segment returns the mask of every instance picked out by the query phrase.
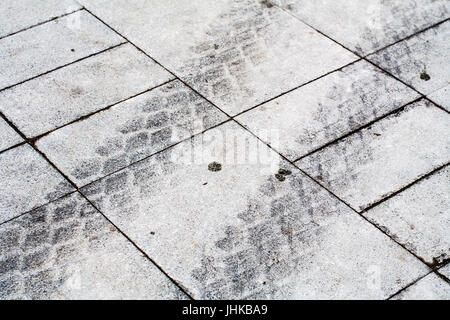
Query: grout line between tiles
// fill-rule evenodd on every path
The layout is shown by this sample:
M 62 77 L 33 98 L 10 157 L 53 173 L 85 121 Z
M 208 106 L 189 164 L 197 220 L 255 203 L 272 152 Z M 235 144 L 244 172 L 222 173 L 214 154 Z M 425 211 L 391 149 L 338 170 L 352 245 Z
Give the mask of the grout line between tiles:
M 433 272 L 431 269 L 429 272 L 419 277 L 401 289 L 396 292 L 392 294 L 386 299 L 384 300 L 391 300 L 391 299 L 415 284 L 427 276 L 433 273 Z
M 4 39 L 22 32 L 26 31 L 35 27 L 48 23 L 61 18 L 72 14 L 83 10 L 83 8 L 81 7 L 73 11 L 54 17 L 53 17 L 49 19 L 27 27 L 11 33 L 0 37 L 0 40 Z
M 231 117 L 235 118 L 262 105 L 267 103 L 287 94 L 300 88 L 307 85 L 319 80 L 327 76 L 336 72 L 338 72 L 358 62 L 363 61 L 363 59 L 359 58 L 345 65 L 333 70 L 326 73 L 313 79 L 299 85 L 293 88 L 283 92 L 275 96 L 257 104 L 242 111 Z
M 2 222 L 0 222 L 0 226 L 1 226 L 17 219 L 34 211 L 35 210 L 42 208 L 50 204 L 60 200 L 72 194 L 77 192 L 77 190 L 73 190 L 59 197 L 45 203 L 37 206 L 29 210 L 19 214 L 18 215 L 11 218 Z
M 339 45 L 363 59 L 368 56 L 376 54 L 384 50 L 401 42 L 409 39 L 413 37 L 436 27 L 448 21 L 450 21 L 450 17 L 444 19 L 424 28 L 417 31 L 403 38 L 397 40 L 371 52 L 365 54 L 361 54 L 355 51 L 348 48 L 342 44 L 331 37 L 327 35 L 299 17 L 290 11 L 280 6 L 275 4 L 276 7 L 285 12 L 294 18 L 298 20 L 316 31 L 334 42 Z
M 128 43 L 125 41 L 107 48 L 91 54 L 65 64 L 44 72 L 32 77 L 26 79 L 14 84 L 0 89 L 0 93 L 7 90 L 15 87 L 35 79 L 53 72 L 71 65 L 87 59 L 118 47 Z
M 361 214 L 366 212 L 386 201 L 416 184 L 417 183 L 423 180 L 425 180 L 431 176 L 435 173 L 443 169 L 450 164 L 450 162 L 446 162 L 448 163 L 443 164 L 427 173 L 424 174 L 420 176 L 411 182 L 399 189 L 379 200 L 375 202 L 370 204 L 361 211 Z
M 363 219 L 369 223 L 390 239 L 395 243 L 407 251 L 427 267 L 427 268 L 432 269 L 424 260 L 413 252 L 408 249 L 402 244 L 391 237 L 386 233 L 378 226 L 369 220 L 345 201 L 339 197 L 325 186 L 299 167 L 293 162 L 286 158 L 285 156 L 278 152 L 269 145 L 262 140 L 251 131 L 245 127 L 235 119 L 232 120 L 250 133 L 260 141 L 279 155 L 283 159 L 292 165 L 309 178 L 321 187 L 327 191 L 337 199 L 357 214 Z
M 439 272 L 439 270 L 444 268 L 450 265 L 450 261 L 446 261 L 448 262 L 444 264 L 437 269 L 433 271 L 435 272 L 435 273 L 444 280 L 450 285 L 450 279 L 446 277 L 446 276 Z
M 87 119 L 94 115 L 108 110 L 117 105 L 125 102 L 139 96 L 152 91 L 172 82 L 178 79 L 171 79 L 153 87 L 147 89 L 131 96 L 114 103 L 105 107 L 82 116 L 78 118 L 53 129 L 44 133 L 43 133 L 28 139 L 34 143 L 38 140 L 58 130 L 73 124 Z
M 180 284 L 169 275 L 162 267 L 158 265 L 154 259 L 153 259 L 142 249 L 123 231 L 115 224 L 91 201 L 79 189 L 75 192 L 77 192 L 93 207 L 112 225 L 142 254 L 161 272 L 182 292 L 191 300 L 194 300 L 189 290 Z
M 23 140 L 22 142 L 15 144 L 11 146 L 0 151 L 0 155 L 1 154 L 8 151 L 20 146 L 27 143 L 25 141 L 24 142 Z
M 356 133 L 357 132 L 370 127 L 377 122 L 396 114 L 403 112 L 405 108 L 412 104 L 417 102 L 423 99 L 422 97 L 419 97 L 381 116 L 376 118 L 373 120 L 347 133 L 334 139 L 319 147 L 291 161 L 295 162 L 299 161 L 303 159 L 332 145 Z
M 164 151 L 184 141 L 191 139 L 195 136 L 200 135 L 205 132 L 228 122 L 233 121 L 250 133 L 259 140 L 300 171 L 327 191 L 344 204 L 382 232 L 401 247 L 406 250 L 430 268 L 430 266 L 417 256 L 402 245 L 390 237 L 378 227 L 367 219 L 360 213 L 321 184 L 301 169 L 295 165 L 295 161 L 291 161 L 274 149 L 268 144 L 263 141 L 251 131 L 234 119 L 236 117 L 241 114 L 257 107 L 267 102 L 275 99 L 300 87 L 317 80 L 333 72 L 335 72 L 351 64 L 364 60 L 370 63 L 387 74 L 404 84 L 422 96 L 416 100 L 424 98 L 430 101 L 426 96 L 421 93 L 372 62 L 340 44 L 326 35 L 307 24 L 309 26 L 324 36 L 337 43 L 360 58 L 352 62 L 345 66 L 339 68 L 310 81 L 259 104 L 248 109 L 232 117 L 200 93 L 185 82 L 175 74 L 158 62 L 145 52 L 115 30 L 87 9 L 84 7 L 76 11 L 85 10 L 127 41 L 99 52 L 44 73 L 37 76 L 11 86 L 1 89 L 0 92 L 28 81 L 71 64 L 72 64 L 124 44 L 128 42 L 138 50 L 144 54 L 176 78 L 169 81 L 179 80 L 181 82 L 227 116 L 229 119 L 190 137 L 180 141 L 140 160 L 132 163 L 134 164 L 144 160 L 156 154 Z M 192 299 L 192 296 L 185 291 L 178 283 L 168 276 L 166 272 L 160 267 L 142 250 L 122 231 L 116 226 L 79 190 L 78 186 L 74 183 L 46 157 L 47 156 L 34 145 L 34 141 L 42 136 L 32 139 L 27 139 L 1 112 L 0 114 L 8 123 L 12 127 L 23 137 L 26 142 L 21 143 L 20 145 L 27 143 L 33 147 L 38 153 L 69 182 L 75 187 L 76 191 L 71 192 L 67 194 L 78 192 L 92 205 L 112 224 L 142 253 L 162 272 L 189 297 Z M 433 104 L 447 112 L 446 110 L 433 102 Z M 390 113 L 394 113 L 405 107 L 404 106 Z M 380 118 L 371 122 L 371 124 L 383 118 L 383 117 Z M 116 171 L 116 172 L 124 169 L 132 164 L 127 166 Z M 92 115 L 91 113 L 82 119 L 84 119 Z M 356 132 L 363 128 L 362 127 L 354 131 Z M 71 123 L 81 120 L 81 118 L 74 121 Z M 433 27 L 436 25 L 426 28 L 428 29 Z M 112 105 L 105 108 L 106 109 L 113 106 Z M 58 200 L 58 199 L 52 200 L 51 202 Z M 100 110 L 92 114 L 102 111 Z M 412 186 L 417 180 L 411 184 Z M 447 19 L 440 23 L 447 21 Z M 430 273 L 434 271 L 433 268 Z M 414 36 L 414 34 L 408 37 Z M 405 40 L 403 39 L 397 42 Z M 385 117 L 390 114 L 383 116 Z M 301 20 L 296 17 L 296 19 Z M 395 296 L 398 292 L 394 294 Z M 389 298 L 393 296 L 392 294 Z M 370 124 L 365 125 L 369 126 Z
M 126 37 L 121 34 L 96 15 L 93 13 L 88 9 L 84 7 L 84 11 L 85 10 L 113 31 L 118 35 L 124 39 L 133 46 L 139 51 L 145 55 L 154 62 L 173 76 L 187 87 L 197 94 L 227 116 L 227 117 L 231 119 L 232 117 L 226 112 L 217 106 L 202 94 L 193 88 L 182 79 L 169 69 L 163 65 L 158 61 L 152 57 L 147 53 L 132 42 Z
M 440 273 L 439 272 L 440 269 L 443 268 L 449 264 L 450 263 L 448 263 L 443 265 L 438 269 L 434 269 L 428 273 L 418 278 L 406 286 L 390 296 L 387 300 L 389 300 L 391 299 L 408 288 L 415 284 L 427 276 L 428 276 L 431 274 L 435 274 L 449 284 L 450 284 L 450 280 Z
M 352 53 L 361 59 L 369 63 L 384 73 L 393 78 L 414 91 L 420 95 L 421 97 L 434 104 L 434 105 L 447 113 L 450 113 L 446 109 L 430 100 L 426 95 L 419 91 L 411 85 L 397 77 L 387 70 L 371 61 L 367 57 L 374 54 L 375 52 L 371 54 L 364 56 L 342 44 L 333 38 L 324 33 L 298 17 L 294 15 L 290 12 L 282 8 L 277 7 L 286 12 L 294 18 L 308 26 L 323 36 L 327 38 L 340 46 L 346 50 Z M 445 22 L 450 20 L 450 18 L 446 19 L 426 28 L 415 33 L 394 43 L 382 48 L 376 52 L 380 51 L 395 44 L 417 35 L 427 30 L 437 26 Z
M 442 20 L 429 26 L 414 33 L 387 45 L 383 47 L 365 55 L 365 57 L 376 54 L 384 50 L 401 42 L 409 39 L 420 34 L 436 27 L 448 21 L 450 21 L 450 17 L 447 18 Z
M 78 186 L 66 175 L 42 152 L 28 139 L 24 135 L 20 130 L 16 127 L 0 112 L 0 116 L 17 132 L 19 133 L 26 142 L 25 143 L 29 145 L 39 154 L 44 158 L 46 162 L 50 164 L 66 181 L 70 183 L 75 190 L 67 193 L 60 197 L 28 211 L 1 223 L 0 224 L 1 225 L 9 222 L 27 214 L 40 207 L 45 206 L 52 202 L 56 201 L 73 193 L 77 192 L 91 205 L 110 223 L 137 249 L 170 280 L 173 284 L 177 287 L 189 298 L 193 301 L 192 294 L 188 293 L 188 290 L 182 286 L 172 278 L 152 259 L 133 241 L 100 210 L 83 194 Z
M 431 103 L 435 106 L 448 114 L 450 112 L 438 104 L 431 100 L 424 94 L 416 89 L 411 85 L 400 79 L 388 71 L 374 63 L 367 58 L 368 55 L 364 56 L 348 48 L 344 45 L 334 39 L 286 10 L 277 6 L 280 9 L 286 12 L 296 19 L 313 29 L 320 34 L 339 45 L 346 50 L 354 54 L 363 60 L 369 63 L 387 75 L 411 89 L 421 96 L 417 100 L 423 99 Z M 329 190 L 319 182 L 305 172 L 278 152 L 277 153 L 296 167 L 302 172 L 312 179 L 357 213 L 364 219 L 373 225 L 392 240 L 401 246 L 434 271 L 437 266 L 434 266 L 427 263 L 420 257 L 415 254 L 391 237 L 375 224 L 374 224 L 361 214 L 370 208 L 364 209 L 361 213 L 353 208 L 342 199 Z M 370 209 L 410 187 L 419 181 L 426 178 L 447 165 L 447 163 L 417 179 L 406 186 L 380 201 L 372 205 Z M 419 31 L 384 47 L 370 54 L 374 54 L 398 43 L 406 40 L 435 27 L 450 20 L 450 17 L 443 20 Z M 399 108 L 397 112 L 403 110 L 404 106 Z M 333 142 L 335 143 L 340 139 L 338 139 Z M 354 132 L 360 131 L 358 129 Z M 268 147 L 272 148 L 269 144 Z M 260 138 L 255 135 L 255 137 Z M 247 130 L 249 130 L 243 126 Z M 331 143 L 327 145 L 333 144 Z
M 148 159 L 149 158 L 168 150 L 184 142 L 188 141 L 197 137 L 200 136 L 206 132 L 225 124 L 234 120 L 230 118 L 223 121 L 213 126 L 195 134 L 183 139 L 160 150 L 144 157 L 125 166 L 115 170 L 114 171 L 94 180 L 86 184 L 79 188 L 84 188 L 91 185 L 97 181 L 105 179 L 105 178 L 115 174 L 118 172 L 128 168 L 129 167 L 135 165 Z
M 186 83 L 175 74 L 145 52 L 128 39 L 114 29 L 94 14 L 89 10 L 85 8 L 86 12 L 87 11 L 107 26 L 112 30 L 125 39 L 137 49 L 143 53 L 181 81 L 184 84 L 218 109 L 224 113 L 235 122 L 241 126 L 245 130 L 249 132 L 259 140 L 273 150 L 278 154 L 284 159 L 293 165 L 297 168 L 304 174 L 314 181 L 320 186 L 326 190 L 331 194 L 337 199 L 346 205 L 355 212 L 361 217 L 380 231 L 397 244 L 410 253 L 429 268 L 428 264 L 421 258 L 415 254 L 393 239 L 370 221 L 363 216 L 357 211 L 344 201 L 321 184 L 301 169 L 299 168 L 292 162 L 263 141 L 244 126 L 238 122 L 235 118 L 231 116 L 213 103 L 196 90 Z M 385 72 L 387 72 L 358 54 L 356 54 L 341 44 L 330 38 L 321 32 L 313 28 L 315 30 L 324 36 L 335 42 L 340 45 L 345 49 L 353 53 L 360 58 L 370 63 Z M 419 94 L 422 98 L 426 98 L 424 95 L 413 88 L 407 84 L 408 87 L 412 89 Z M 392 75 L 388 73 L 392 77 Z M 301 21 L 300 19 L 297 20 Z M 355 63 L 356 61 L 352 62 Z

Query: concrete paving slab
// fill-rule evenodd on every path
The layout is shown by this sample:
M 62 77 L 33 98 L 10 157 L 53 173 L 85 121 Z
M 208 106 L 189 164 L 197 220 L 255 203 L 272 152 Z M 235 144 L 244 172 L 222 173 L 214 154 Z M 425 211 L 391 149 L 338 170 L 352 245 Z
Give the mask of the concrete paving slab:
M 426 96 L 427 95 L 447 85 L 450 79 L 450 65 L 448 62 L 450 59 L 450 43 L 448 40 L 450 37 L 450 20 L 437 26 L 396 44 L 368 57 L 368 59 L 410 85 Z
M 434 92 L 428 96 L 428 98 L 445 109 L 450 112 L 450 85 L 449 85 Z
M 11 127 L 10 127 L 6 121 L 1 118 L 0 119 L 0 152 L 4 150 L 22 142 L 23 140 L 19 134 Z
M 227 116 L 187 87 L 180 81 L 176 80 L 158 88 L 114 106 L 112 108 L 94 115 L 85 120 L 70 125 L 53 132 L 38 141 L 37 146 L 42 151 L 62 170 L 67 173 L 70 179 L 80 186 L 118 170 L 130 164 L 215 125 L 227 120 Z
M 319 181 L 330 190 L 357 210 L 361 211 L 419 178 L 450 161 L 450 142 L 448 133 L 450 129 L 450 115 L 432 104 L 424 100 L 420 101 L 407 106 L 403 111 L 387 117 L 372 125 L 296 162 L 305 171 Z
M 433 25 L 450 17 L 450 3 L 446 0 L 423 0 L 419 2 L 414 0 L 392 0 L 388 1 L 378 0 L 320 0 L 270 0 L 270 2 L 276 4 L 340 43 L 362 55 L 366 55 Z
M 0 281 L 0 299 L 183 299 L 185 291 L 195 298 L 266 299 L 374 299 L 419 297 L 449 299 L 442 283 L 450 282 L 448 226 L 448 167 L 450 156 L 448 97 L 450 6 L 449 0 L 335 0 L 216 0 L 142 0 L 134 1 L 106 0 L 3 0 L 0 11 Z M 104 213 L 97 211 L 69 180 L 73 180 Z M 317 183 L 286 162 L 285 156 L 321 183 Z M 358 54 L 373 60 L 358 59 Z
M 400 193 L 368 211 L 363 214 L 365 216 L 379 226 L 389 235 L 430 264 L 436 264 L 444 262 L 450 258 L 450 238 L 448 235 L 450 228 L 450 166 L 447 166 L 426 179 L 421 181 Z
M 220 0 L 212 2 L 197 0 L 187 2 L 160 0 L 128 2 L 117 0 L 81 0 L 80 2 L 95 14 L 188 83 L 227 113 L 234 115 L 275 96 L 355 60 L 355 56 L 280 9 L 262 4 L 256 1 Z
M 295 160 L 356 129 L 390 112 L 419 97 L 413 90 L 385 74 L 366 61 L 360 61 L 339 71 L 333 73 L 243 114 L 235 118 L 258 136 L 263 136 L 262 131 L 272 130 L 271 134 L 266 134 L 268 143 L 278 151 L 291 160 Z
M 72 12 L 81 8 L 79 4 L 71 0 L 22 0 L 2 0 L 2 9 L 0 12 L 0 38 L 52 19 Z
M 365 220 L 296 169 L 279 160 L 279 156 L 235 123 L 227 123 L 142 161 L 82 189 L 84 194 L 141 248 L 196 298 L 210 299 L 227 298 L 239 299 L 244 298 L 386 298 L 416 278 L 428 272 L 427 267 Z M 261 160 L 238 162 L 239 158 Z
M 434 273 L 431 273 L 403 291 L 398 294 L 391 299 L 395 300 L 450 300 L 450 284 L 449 284 Z
M 187 297 L 173 283 L 144 256 L 110 223 L 78 193 L 73 193 L 0 226 L 0 242 L 2 249 L 0 260 L 0 299 L 181 299 Z
M 447 265 L 443 267 L 441 267 L 438 271 L 440 274 L 445 276 L 446 278 L 450 280 L 450 263 L 447 263 Z
M 2 196 L 0 199 L 0 223 L 1 223 L 21 214 L 46 203 L 56 199 L 74 190 L 72 186 L 54 169 L 29 145 L 23 145 L 0 154 L 0 193 Z
M 81 117 L 138 94 L 174 78 L 160 66 L 129 44 L 125 44 L 55 71 L 4 91 L 0 93 L 0 109 L 27 137 L 34 137 L 64 125 Z
M 79 11 L 74 13 L 0 40 L 0 89 L 11 86 L 79 59 L 101 51 L 125 41 L 121 37 L 94 17 L 85 11 Z

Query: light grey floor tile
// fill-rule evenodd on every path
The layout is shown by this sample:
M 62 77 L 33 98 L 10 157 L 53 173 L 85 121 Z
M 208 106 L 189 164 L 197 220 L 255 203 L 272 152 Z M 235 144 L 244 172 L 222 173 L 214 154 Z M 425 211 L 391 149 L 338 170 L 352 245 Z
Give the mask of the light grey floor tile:
M 6 121 L 1 118 L 0 119 L 0 151 L 4 150 L 17 144 L 21 143 L 23 140 L 19 134 L 12 128 L 10 127 Z
M 295 160 L 320 147 L 386 114 L 419 97 L 420 96 L 411 89 L 385 74 L 365 61 L 360 61 L 300 88 L 247 112 L 235 118 L 258 136 L 267 136 L 267 142 L 278 151 L 291 160 Z
M 85 120 L 70 125 L 53 132 L 37 142 L 38 148 L 46 154 L 72 181 L 81 186 L 143 158 L 228 119 L 223 113 L 180 82 L 176 80 L 167 84 L 127 101 L 114 106 L 112 108 L 94 115 Z
M 83 188 L 83 192 L 117 225 L 167 272 L 196 298 L 385 298 L 428 271 L 427 267 L 365 220 L 297 170 L 280 161 L 277 155 L 235 123 L 227 123 L 169 149 Z M 221 170 L 213 172 L 210 164 L 214 160 L 222 164 Z M 274 176 L 279 167 L 293 171 L 289 174 Z
M 422 258 L 428 263 L 441 263 L 450 258 L 450 239 L 449 235 L 450 225 L 450 166 L 447 166 L 426 179 L 421 181 L 400 193 L 368 211 L 364 213 L 365 216 L 383 229 L 388 234 L 404 245 L 410 250 Z
M 78 193 L 74 193 L 0 226 L 0 242 L 2 249 L 0 260 L 0 299 L 179 299 L 187 297 L 176 286 L 143 255 L 111 224 Z
M 82 4 L 158 61 L 171 70 L 227 113 L 233 115 L 357 59 L 352 54 L 280 9 L 275 7 L 270 8 L 255 1 L 221 0 L 212 2 L 200 0 L 186 2 L 182 1 L 166 0 L 140 1 L 131 3 L 118 0 L 81 0 Z
M 170 74 L 142 53 L 129 44 L 125 44 L 27 82 L 4 91 L 0 93 L 0 109 L 25 135 L 32 137 L 42 134 L 82 117 L 163 83 L 174 78 Z
M 450 3 L 446 0 L 392 0 L 388 1 L 380 0 L 320 0 L 270 0 L 320 31 L 359 54 L 365 55 L 375 51 L 450 17 Z
M 12 149 L 0 154 L 0 194 L 2 195 L 0 199 L 0 223 L 46 203 L 74 190 L 72 186 L 54 169 L 29 145 L 23 145 L 16 148 Z
M 447 265 L 439 269 L 438 272 L 446 277 L 450 280 L 450 263 L 447 263 Z
M 41 25 L 0 40 L 0 89 L 16 84 L 66 64 L 124 42 L 122 38 L 94 17 L 85 11 L 80 11 Z
M 368 57 L 368 59 L 410 85 L 423 94 L 427 95 L 447 85 L 450 79 L 450 49 L 450 20 L 435 27 L 396 44 Z
M 448 133 L 450 129 L 449 114 L 424 100 L 408 105 L 402 112 L 387 117 L 369 127 L 355 133 L 297 162 L 299 166 L 356 209 L 362 210 L 407 185 L 422 176 L 449 162 L 450 158 L 450 142 Z
M 0 10 L 0 38 L 40 23 L 47 21 L 59 16 L 72 12 L 81 8 L 81 6 L 72 0 L 24 0 L 2 0 L 2 10 Z
M 393 297 L 393 300 L 450 300 L 450 284 L 449 284 L 434 273 L 431 273 L 403 291 L 397 295 Z
M 445 87 L 438 90 L 429 95 L 428 98 L 445 109 L 450 112 L 450 85 L 445 86 Z

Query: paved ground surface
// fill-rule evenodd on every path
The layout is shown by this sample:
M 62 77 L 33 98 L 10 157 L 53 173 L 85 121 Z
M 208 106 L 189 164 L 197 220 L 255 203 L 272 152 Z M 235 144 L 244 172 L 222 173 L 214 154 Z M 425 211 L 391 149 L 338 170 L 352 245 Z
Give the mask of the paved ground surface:
M 446 0 L 265 0 L 176 1 L 172 0 L 3 0 L 0 12 L 0 299 L 144 298 L 149 299 L 304 299 L 324 298 L 339 299 L 450 299 L 450 1 Z

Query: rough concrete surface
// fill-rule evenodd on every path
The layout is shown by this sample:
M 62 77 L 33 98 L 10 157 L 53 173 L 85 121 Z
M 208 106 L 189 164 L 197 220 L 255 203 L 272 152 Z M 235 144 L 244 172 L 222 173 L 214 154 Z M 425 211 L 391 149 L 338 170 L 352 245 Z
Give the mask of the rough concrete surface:
M 202 131 L 227 119 L 223 113 L 176 80 L 151 91 L 114 106 L 89 118 L 58 130 L 39 140 L 37 144 L 38 148 L 50 156 L 51 160 L 60 168 L 67 172 L 72 181 L 81 186 L 101 177 L 111 173 L 162 149 Z
M 449 252 L 450 68 L 450 2 L 446 0 L 191 0 L 2 0 L 0 6 L 0 299 L 449 299 L 450 275 Z
M 202 0 L 184 1 L 163 0 L 126 2 L 119 0 L 81 0 L 82 4 L 95 13 L 102 16 L 106 22 L 121 32 L 129 39 L 179 76 L 229 114 L 236 114 L 266 100 L 342 66 L 356 59 L 352 54 L 283 11 L 254 1 L 222 0 L 211 2 Z
M 22 142 L 23 140 L 17 132 L 10 126 L 8 124 L 6 121 L 0 118 L 0 152 L 6 149 Z
M 424 99 L 407 106 L 401 111 L 382 119 L 371 126 L 355 133 L 297 162 L 300 167 L 315 178 L 357 210 L 363 210 L 413 182 L 424 175 L 450 162 L 450 135 L 446 134 L 450 131 L 450 114 L 438 108 Z
M 374 227 L 294 168 L 277 161 L 277 155 L 269 150 L 268 163 L 241 164 L 233 157 L 235 150 L 221 138 L 232 130 L 239 141 L 247 140 L 250 145 L 257 144 L 256 139 L 236 124 L 230 123 L 207 132 L 193 141 L 183 143 L 86 187 L 81 190 L 103 212 L 166 270 L 175 279 L 188 288 L 195 298 L 207 299 L 256 298 L 302 299 L 321 298 L 385 298 L 427 270 L 411 254 L 391 241 Z M 182 155 L 203 152 L 222 164 L 222 170 L 215 172 L 208 171 L 208 164 L 188 164 Z M 284 181 L 279 181 L 274 175 L 280 167 L 293 171 Z M 249 156 L 265 156 L 267 147 L 260 143 Z M 319 286 L 315 280 L 320 272 Z M 373 271 L 374 283 L 370 283 Z M 207 147 L 202 141 L 208 141 Z
M 0 110 L 8 117 L 30 138 L 44 133 L 66 124 L 79 118 L 159 85 L 173 78 L 170 74 L 129 44 L 125 44 L 108 51 L 34 79 L 0 93 Z
M 328 36 L 361 55 L 366 55 L 382 48 L 444 20 L 450 18 L 450 3 L 446 0 L 367 0 L 363 1 L 354 0 L 271 0 L 269 1 L 278 5 Z
M 78 193 L 73 193 L 10 222 L 0 225 L 0 241 L 2 248 L 2 255 L 0 259 L 0 299 L 130 299 L 169 299 L 186 297 L 181 291 L 119 233 L 117 229 L 110 223 Z
M 450 280 L 450 264 L 447 264 L 447 265 L 443 267 L 438 270 L 439 273 L 444 276 L 448 279 Z
M 81 5 L 72 0 L 20 0 L 2 0 L 2 9 L 0 12 L 0 37 L 4 37 L 39 24 L 80 9 Z
M 431 273 L 420 280 L 397 295 L 393 297 L 393 300 L 450 300 L 450 286 L 445 280 L 441 279 L 437 274 Z
M 450 59 L 450 43 L 448 40 L 450 36 L 450 20 L 409 38 L 368 57 L 368 59 L 390 72 L 395 76 L 413 87 L 423 94 L 430 94 L 448 84 L 450 79 L 450 66 L 448 62 Z
M 0 40 L 0 89 L 16 84 L 74 61 L 109 48 L 122 42 L 124 40 L 95 18 L 84 11 L 79 11 L 36 27 Z
M 30 146 L 26 144 L 7 151 L 0 154 L 0 193 L 2 196 L 0 200 L 0 223 L 19 215 L 36 207 L 58 198 L 74 190 L 72 186 L 40 155 Z
M 312 83 L 302 87 L 241 115 L 235 119 L 255 133 L 261 133 L 269 128 L 273 128 L 274 132 L 268 133 L 266 142 L 270 144 L 290 160 L 295 160 L 324 145 L 402 106 L 418 97 L 417 93 L 386 75 L 366 62 L 360 61 Z
M 449 260 L 450 256 L 450 238 L 447 233 L 450 228 L 450 182 L 450 166 L 447 166 L 402 192 L 395 197 L 391 198 L 363 214 L 377 225 L 381 227 L 390 235 L 406 246 L 410 250 L 422 258 L 428 263 L 433 264 L 438 264 Z
M 445 86 L 445 87 L 438 90 L 434 92 L 428 96 L 432 101 L 436 103 L 450 112 L 450 85 Z

